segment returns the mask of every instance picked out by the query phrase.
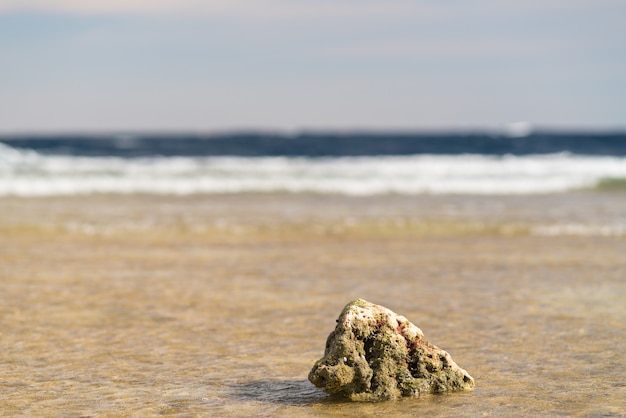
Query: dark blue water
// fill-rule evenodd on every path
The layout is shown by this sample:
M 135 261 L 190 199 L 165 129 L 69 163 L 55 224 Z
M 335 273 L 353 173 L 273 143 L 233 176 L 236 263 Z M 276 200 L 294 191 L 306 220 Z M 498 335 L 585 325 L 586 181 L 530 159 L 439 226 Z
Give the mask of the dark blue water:
M 32 149 L 45 154 L 57 154 L 83 156 L 115 156 L 124 157 L 169 156 L 282 156 L 325 157 L 434 154 L 528 155 L 566 152 L 582 155 L 601 155 L 626 156 L 626 132 L 536 132 L 524 137 L 511 137 L 485 132 L 427 133 L 301 133 L 294 135 L 278 133 L 249 132 L 212 135 L 182 134 L 91 135 L 64 135 L 10 136 L 0 137 L 0 141 L 12 147 Z

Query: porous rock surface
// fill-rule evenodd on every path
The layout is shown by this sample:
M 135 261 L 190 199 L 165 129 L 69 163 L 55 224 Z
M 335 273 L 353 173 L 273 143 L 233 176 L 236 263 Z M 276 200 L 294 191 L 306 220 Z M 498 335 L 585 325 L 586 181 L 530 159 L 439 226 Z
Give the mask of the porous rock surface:
M 337 321 L 337 326 L 327 339 L 324 356 L 316 362 L 308 376 L 312 383 L 330 393 L 340 395 L 356 401 L 367 401 L 396 399 L 402 396 L 418 396 L 425 393 L 438 393 L 473 389 L 475 380 L 463 369 L 458 366 L 447 352 L 424 340 L 422 331 L 403 316 L 399 315 L 384 307 L 361 299 L 356 299 L 348 304 L 341 313 Z

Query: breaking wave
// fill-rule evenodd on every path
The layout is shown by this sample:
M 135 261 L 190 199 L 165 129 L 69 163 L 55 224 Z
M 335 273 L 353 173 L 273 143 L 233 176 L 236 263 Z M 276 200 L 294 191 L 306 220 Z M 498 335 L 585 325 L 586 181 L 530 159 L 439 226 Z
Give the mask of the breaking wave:
M 421 155 L 315 158 L 295 157 L 155 157 L 138 158 L 44 155 L 31 150 L 15 149 L 0 143 L 0 196 L 46 196 L 106 193 L 127 194 L 137 193 L 174 195 L 253 192 L 330 193 L 353 195 L 398 194 L 529 194 L 562 192 L 605 185 L 608 179 L 626 179 L 626 158 L 611 156 L 587 156 L 564 153 L 521 156 L 492 156 L 472 154 L 460 155 Z

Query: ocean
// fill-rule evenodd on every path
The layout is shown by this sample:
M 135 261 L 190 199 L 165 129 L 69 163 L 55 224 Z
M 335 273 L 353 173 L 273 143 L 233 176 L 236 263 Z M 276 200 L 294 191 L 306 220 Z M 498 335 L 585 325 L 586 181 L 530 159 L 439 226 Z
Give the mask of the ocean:
M 3 365 L 0 369 L 0 416 L 211 416 L 260 417 L 415 416 L 544 416 L 623 417 L 626 410 L 626 192 L 626 135 L 532 134 L 526 137 L 469 133 L 450 135 L 295 135 L 141 136 L 1 137 L 0 144 L 0 281 L 3 291 L 0 313 Z M 326 339 L 344 305 L 358 297 L 389 307 L 421 328 L 427 340 L 445 350 L 477 381 L 473 391 L 381 402 L 355 403 L 332 397 L 307 381 L 308 371 L 324 353 Z
M 350 195 L 478 194 L 483 195 L 536 194 L 554 193 L 593 188 L 623 188 L 626 181 L 626 133 L 580 133 L 538 132 L 523 136 L 478 132 L 438 133 L 309 133 L 289 134 L 252 132 L 209 135 L 178 134 L 140 135 L 76 135 L 8 136 L 0 137 L 0 196 L 54 196 L 100 194 L 145 194 L 178 195 L 253 192 L 326 193 Z

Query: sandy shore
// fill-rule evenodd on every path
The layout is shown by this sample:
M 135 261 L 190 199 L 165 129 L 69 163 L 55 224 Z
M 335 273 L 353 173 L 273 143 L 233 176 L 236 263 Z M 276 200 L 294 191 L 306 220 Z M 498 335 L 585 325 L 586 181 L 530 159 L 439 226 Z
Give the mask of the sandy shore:
M 351 197 L 303 195 L 241 195 L 173 197 L 137 196 L 102 196 L 36 199 L 0 198 L 0 277 L 3 287 L 0 321 L 3 360 L 0 369 L 0 415 L 153 415 L 157 414 L 263 416 L 332 416 L 402 415 L 419 408 L 424 414 L 443 416 L 538 415 L 619 416 L 626 411 L 626 230 L 626 196 L 622 193 L 585 192 L 531 197 L 423 196 Z M 331 400 L 305 380 L 311 366 L 322 354 L 324 343 L 342 306 L 357 296 L 382 304 L 408 317 L 425 332 L 427 338 L 447 351 L 477 380 L 475 392 L 375 404 L 350 404 Z

